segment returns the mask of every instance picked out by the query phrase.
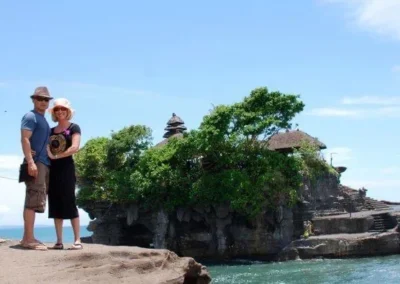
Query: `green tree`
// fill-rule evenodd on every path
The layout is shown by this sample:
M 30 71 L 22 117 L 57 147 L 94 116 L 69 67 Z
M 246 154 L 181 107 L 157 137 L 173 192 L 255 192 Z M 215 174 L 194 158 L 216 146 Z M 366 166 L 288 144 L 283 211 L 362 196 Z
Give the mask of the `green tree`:
M 297 95 L 290 95 L 277 92 L 268 92 L 267 88 L 259 88 L 254 90 L 241 102 L 230 105 L 221 105 L 214 108 L 203 120 L 199 128 L 186 133 L 182 139 L 170 139 L 168 143 L 162 147 L 150 148 L 151 133 L 148 128 L 141 126 L 131 126 L 113 134 L 110 139 L 91 141 L 81 151 L 77 160 L 79 173 L 83 180 L 89 180 L 97 186 L 93 188 L 96 194 L 80 194 L 81 203 L 99 196 L 113 202 L 126 202 L 135 201 L 148 208 L 163 208 L 173 210 L 178 206 L 205 205 L 213 205 L 228 201 L 234 210 L 252 216 L 258 214 L 263 207 L 273 207 L 282 202 L 290 204 L 296 201 L 297 196 L 296 191 L 301 184 L 300 168 L 302 164 L 296 158 L 268 150 L 265 146 L 264 139 L 281 129 L 291 127 L 291 121 L 295 115 L 303 110 L 304 106 Z M 95 156 L 102 171 L 90 176 L 85 169 L 89 167 L 89 153 L 95 148 L 99 151 Z M 89 191 L 84 186 L 84 193 Z M 95 178 L 100 179 L 94 183 Z

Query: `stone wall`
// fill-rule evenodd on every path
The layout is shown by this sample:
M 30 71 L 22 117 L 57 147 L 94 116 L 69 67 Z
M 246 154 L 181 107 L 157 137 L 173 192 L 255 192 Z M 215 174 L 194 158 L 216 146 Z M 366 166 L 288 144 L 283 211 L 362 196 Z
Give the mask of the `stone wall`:
M 340 193 L 339 188 L 339 182 L 338 178 L 333 174 L 327 173 L 320 177 L 313 183 L 310 179 L 304 178 L 303 182 L 303 186 L 300 188 L 299 193 L 302 197 L 305 202 L 309 203 L 309 207 L 316 211 L 321 210 L 328 210 L 340 206 L 338 201 L 338 197 Z
M 344 233 L 348 234 L 361 233 L 366 232 L 372 228 L 374 224 L 374 220 L 372 216 L 350 218 L 346 215 L 345 217 L 341 218 L 334 218 L 336 217 L 328 218 L 315 218 L 313 221 L 314 229 L 317 234 L 339 234 Z
M 110 206 L 106 204 L 92 204 L 84 208 L 95 220 L 90 223 L 88 229 L 93 232 L 92 239 L 94 243 L 113 245 L 128 245 L 144 247 L 165 248 L 172 250 L 179 255 L 194 257 L 200 259 L 211 259 L 250 258 L 270 259 L 292 241 L 293 227 L 292 210 L 281 206 L 274 212 L 264 212 L 254 219 L 250 220 L 231 210 L 228 204 L 212 207 L 181 208 L 169 214 L 163 210 L 156 212 L 147 211 L 134 204 L 127 206 Z
M 339 182 L 336 175 L 328 173 L 323 176 L 319 177 L 315 182 L 311 182 L 308 178 L 304 178 L 303 185 L 299 190 L 300 202 L 293 209 L 293 219 L 294 225 L 293 238 L 297 238 L 304 233 L 303 222 L 314 219 L 315 216 L 327 214 L 334 214 L 344 210 L 340 199 Z

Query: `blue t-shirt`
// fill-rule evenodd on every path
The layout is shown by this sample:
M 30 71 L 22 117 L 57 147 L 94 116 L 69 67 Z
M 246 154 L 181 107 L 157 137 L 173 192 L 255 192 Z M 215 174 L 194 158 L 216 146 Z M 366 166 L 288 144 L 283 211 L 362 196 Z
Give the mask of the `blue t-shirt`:
M 40 162 L 46 165 L 50 165 L 50 160 L 48 156 L 46 147 L 49 141 L 50 128 L 48 123 L 44 115 L 39 113 L 33 110 L 24 115 L 22 119 L 21 126 L 21 130 L 29 130 L 33 133 L 30 139 L 31 149 L 37 153 L 33 158 L 36 162 Z

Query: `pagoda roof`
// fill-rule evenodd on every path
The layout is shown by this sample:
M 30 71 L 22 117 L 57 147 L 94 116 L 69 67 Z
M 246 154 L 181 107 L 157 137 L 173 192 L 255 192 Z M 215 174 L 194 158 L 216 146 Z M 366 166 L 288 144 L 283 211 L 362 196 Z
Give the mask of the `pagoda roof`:
M 186 126 L 182 125 L 180 125 L 174 126 L 170 125 L 165 128 L 163 129 L 166 130 L 174 130 L 178 129 L 183 130 L 187 130 Z
M 175 125 L 184 124 L 184 121 L 178 116 L 174 113 L 173 112 L 172 116 L 167 123 L 167 125 Z

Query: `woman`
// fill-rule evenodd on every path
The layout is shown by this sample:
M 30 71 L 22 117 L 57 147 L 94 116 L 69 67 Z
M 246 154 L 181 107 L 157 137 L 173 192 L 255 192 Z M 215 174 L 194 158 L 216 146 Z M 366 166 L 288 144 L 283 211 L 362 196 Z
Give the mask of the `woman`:
M 50 138 L 50 143 L 47 149 L 48 155 L 51 160 L 48 195 L 49 209 L 49 217 L 54 219 L 55 226 L 57 237 L 57 241 L 52 249 L 63 249 L 63 236 L 62 232 L 64 219 L 70 219 L 74 234 L 74 243 L 70 249 L 83 249 L 80 238 L 80 223 L 78 210 L 76 204 L 75 190 L 76 186 L 75 166 L 72 155 L 78 152 L 80 144 L 81 132 L 79 125 L 70 121 L 74 113 L 70 103 L 67 99 L 61 98 L 55 100 L 52 108 L 49 109 L 53 121 L 59 123 L 55 127 L 51 129 Z

